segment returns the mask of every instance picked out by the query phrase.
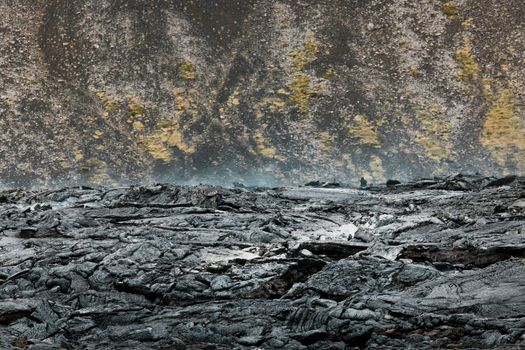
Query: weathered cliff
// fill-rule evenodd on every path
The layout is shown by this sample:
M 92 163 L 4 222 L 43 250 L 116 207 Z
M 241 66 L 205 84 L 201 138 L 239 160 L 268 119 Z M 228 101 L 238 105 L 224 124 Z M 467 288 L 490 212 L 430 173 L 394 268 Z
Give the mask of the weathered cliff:
M 524 7 L 521 1 L 456 0 L 452 1 L 354 0 L 321 1 L 254 0 L 127 0 L 9 0 L 0 2 L 0 177 L 4 183 L 47 184 L 56 181 L 128 182 L 153 178 L 185 180 L 193 179 L 281 182 L 300 182 L 312 177 L 352 181 L 361 176 L 378 183 L 388 177 L 408 177 L 455 172 L 523 173 L 525 169 L 525 115 L 523 105 L 525 77 Z

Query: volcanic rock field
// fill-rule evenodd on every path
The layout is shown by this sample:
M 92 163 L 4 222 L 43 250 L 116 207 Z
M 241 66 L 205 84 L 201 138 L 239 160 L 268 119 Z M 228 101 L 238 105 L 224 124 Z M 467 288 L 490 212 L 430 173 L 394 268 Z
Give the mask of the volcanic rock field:
M 360 349 L 427 349 L 460 348 L 483 349 L 519 349 L 525 347 L 525 177 L 492 178 L 458 175 L 356 189 L 337 184 L 312 183 L 308 186 L 292 188 L 224 188 L 208 186 L 187 187 L 163 184 L 114 188 L 94 187 L 73 187 L 46 191 L 8 190 L 0 193 L 0 349 Z

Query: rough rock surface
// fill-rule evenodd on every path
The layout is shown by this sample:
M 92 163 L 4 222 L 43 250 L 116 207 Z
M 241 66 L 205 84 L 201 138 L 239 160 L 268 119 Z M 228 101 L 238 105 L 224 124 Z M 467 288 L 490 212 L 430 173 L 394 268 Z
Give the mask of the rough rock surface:
M 208 176 L 206 183 L 237 177 L 239 181 L 298 185 L 316 177 L 326 181 L 366 178 L 371 183 L 383 182 L 388 177 L 407 179 L 460 172 L 521 173 L 525 172 L 525 54 L 525 7 L 522 0 L 330 0 L 2 0 L 0 6 L 0 180 L 10 187 L 31 184 L 47 184 L 60 180 L 73 184 L 142 182 L 145 177 L 160 182 Z
M 473 176 L 456 176 L 359 190 L 318 183 L 315 187 L 230 189 L 207 186 L 189 187 L 158 185 L 143 187 L 99 188 L 80 187 L 34 192 L 15 190 L 0 192 L 0 349 L 335 349 L 370 348 L 435 349 L 439 348 L 516 349 L 525 347 L 525 178 L 492 179 Z

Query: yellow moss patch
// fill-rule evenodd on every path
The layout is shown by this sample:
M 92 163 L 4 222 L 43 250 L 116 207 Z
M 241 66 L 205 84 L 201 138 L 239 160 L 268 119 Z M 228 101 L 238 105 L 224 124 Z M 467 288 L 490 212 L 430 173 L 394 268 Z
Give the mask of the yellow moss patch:
M 324 73 L 323 76 L 325 79 L 329 79 L 333 78 L 335 74 L 334 75 L 334 70 L 331 68 L 327 68 Z
M 128 114 L 130 117 L 137 118 L 143 115 L 144 115 L 145 110 L 145 106 L 141 103 L 134 99 L 132 99 L 128 104 Z
M 461 23 L 462 27 L 466 28 L 470 28 L 474 27 L 474 20 L 473 18 L 469 18 L 467 19 Z
M 192 118 L 196 118 L 198 115 L 198 110 L 197 110 L 194 98 L 192 96 L 197 94 L 196 90 L 192 89 L 187 90 L 187 89 L 177 87 L 172 90 L 173 94 L 175 98 L 175 107 L 177 111 L 183 112 L 187 112 Z
M 115 101 L 111 101 L 104 104 L 103 108 L 109 112 L 116 112 L 118 109 L 119 104 Z
M 240 105 L 240 101 L 238 97 L 240 92 L 236 91 L 231 95 L 230 95 L 227 101 L 227 105 L 230 107 L 235 107 Z
M 168 122 L 164 122 L 160 124 L 155 132 L 149 136 L 144 138 L 143 144 L 147 150 L 154 159 L 161 160 L 167 163 L 173 160 L 172 148 L 176 148 L 185 154 L 191 154 L 195 152 L 195 148 L 186 144 L 178 122 L 174 121 L 170 121 Z
M 190 107 L 191 103 L 191 100 L 187 98 L 185 93 L 185 89 L 181 88 L 177 88 L 173 89 L 173 94 L 175 98 L 176 108 L 179 112 L 185 110 Z
M 116 99 L 109 95 L 104 91 L 97 91 L 95 94 L 101 103 L 104 109 L 108 112 L 115 112 L 118 110 L 119 106 L 118 100 L 117 102 Z
M 191 61 L 184 59 L 183 58 L 180 62 L 178 67 L 179 73 L 180 78 L 186 81 L 195 81 L 197 78 L 197 72 L 196 67 Z
M 291 93 L 290 97 L 289 95 L 290 102 L 297 106 L 299 110 L 303 113 L 307 113 L 309 109 L 309 102 L 312 92 L 310 85 L 311 81 L 310 77 L 300 74 L 295 76 L 293 80 L 289 86 Z
M 417 65 L 413 65 L 409 67 L 409 71 L 412 75 L 417 76 L 421 76 L 422 74 L 422 73 L 419 66 Z
M 144 143 L 149 153 L 153 158 L 157 160 L 161 160 L 167 163 L 172 162 L 173 158 L 171 151 L 166 147 L 166 145 L 160 142 L 156 142 L 158 141 L 154 139 L 152 140 L 145 140 Z
M 84 156 L 82 151 L 77 149 L 74 153 L 74 157 L 76 161 L 80 161 L 84 159 Z
M 440 162 L 450 158 L 452 146 L 450 140 L 450 127 L 443 118 L 442 114 L 443 112 L 441 107 L 437 104 L 433 104 L 428 110 L 417 111 L 417 115 L 418 119 L 421 124 L 421 131 L 416 136 L 415 141 L 425 149 L 427 157 L 436 161 Z
M 71 169 L 72 167 L 69 161 L 65 160 L 61 160 L 59 163 L 59 164 L 62 168 L 63 169 L 66 171 L 72 170 Z
M 93 135 L 94 140 L 95 139 L 98 139 L 104 135 L 104 132 L 100 130 L 96 130 Z
M 284 111 L 285 102 L 283 100 L 276 98 L 275 99 L 271 99 L 271 106 L 276 108 L 277 109 L 281 111 Z
M 466 81 L 471 80 L 477 80 L 479 76 L 479 66 L 476 59 L 475 55 L 474 55 L 470 36 L 464 34 L 463 41 L 463 46 L 456 50 L 456 61 L 460 67 L 460 71 L 458 73 L 459 77 Z
M 256 154 L 263 157 L 268 158 L 273 158 L 276 156 L 277 152 L 276 148 L 270 145 L 261 131 L 257 131 L 254 135 L 254 139 L 256 146 Z
M 79 170 L 84 171 L 90 171 L 94 169 L 105 168 L 106 166 L 105 162 L 102 161 L 95 158 L 91 158 L 87 160 L 79 167 Z
M 492 84 L 493 86 L 493 80 L 490 78 L 484 78 L 482 79 L 483 93 L 484 97 L 488 100 L 492 100 L 494 96 L 493 91 Z
M 141 132 L 145 130 L 145 127 L 143 123 L 139 121 L 135 121 L 133 124 L 134 131 L 135 130 Z
M 294 76 L 292 81 L 288 87 L 290 91 L 289 95 L 289 99 L 291 103 L 298 107 L 299 111 L 303 113 L 307 113 L 309 109 L 309 102 L 314 90 L 311 85 L 311 77 L 301 73 L 305 68 L 306 65 L 314 61 L 317 57 L 319 50 L 318 44 L 312 34 L 308 34 L 303 44 L 302 48 L 293 51 L 288 54 L 292 61 L 292 64 L 297 74 Z M 277 91 L 278 93 L 285 95 L 287 90 L 281 89 Z
M 406 125 L 408 125 L 411 121 L 411 120 L 408 116 L 404 115 L 400 117 L 401 122 Z
M 321 132 L 317 135 L 316 139 L 319 141 L 320 145 L 319 147 L 322 153 L 328 153 L 332 151 L 333 147 L 333 136 L 328 132 Z
M 515 97 L 511 90 L 504 90 L 491 107 L 487 113 L 481 134 L 480 141 L 481 145 L 490 152 L 493 158 L 501 165 L 504 166 L 507 160 L 513 161 L 520 167 L 525 167 L 525 157 L 523 157 L 525 150 L 525 127 L 517 115 Z
M 228 104 L 231 108 L 231 106 L 237 106 L 241 103 L 240 102 L 238 98 L 231 98 L 228 100 Z
M 442 107 L 437 104 L 433 104 L 428 110 L 419 111 L 417 114 L 418 119 L 421 123 L 423 127 L 423 130 L 436 136 L 440 138 L 448 138 L 450 129 L 448 124 L 443 118 L 443 112 Z
M 307 37 L 301 49 L 295 50 L 289 53 L 289 55 L 292 59 L 292 63 L 297 71 L 302 71 L 306 65 L 312 62 L 316 59 L 319 49 L 318 44 L 314 37 L 310 33 Z
M 379 139 L 378 133 L 374 126 L 369 122 L 366 116 L 362 115 L 356 115 L 354 118 L 354 126 L 349 127 L 348 131 L 351 136 L 357 139 L 360 144 L 372 146 L 376 148 L 380 148 L 381 146 Z
M 380 118 L 380 119 L 376 121 L 376 125 L 379 126 L 385 126 L 383 125 L 387 124 L 388 121 L 387 121 L 386 117 L 384 117 Z
M 450 19 L 455 19 L 457 18 L 459 14 L 459 10 L 457 6 L 454 2 L 455 1 L 448 1 L 444 3 L 443 4 L 441 8 L 442 12 Z
M 264 98 L 262 102 L 258 104 L 259 107 L 268 109 L 271 113 L 278 112 L 284 112 L 285 102 L 285 101 L 279 98 Z M 261 117 L 263 116 L 262 114 Z
M 426 154 L 428 157 L 439 162 L 440 162 L 448 158 L 449 153 L 447 149 L 442 146 L 441 142 L 428 135 L 422 134 L 416 137 L 416 142 L 425 148 Z

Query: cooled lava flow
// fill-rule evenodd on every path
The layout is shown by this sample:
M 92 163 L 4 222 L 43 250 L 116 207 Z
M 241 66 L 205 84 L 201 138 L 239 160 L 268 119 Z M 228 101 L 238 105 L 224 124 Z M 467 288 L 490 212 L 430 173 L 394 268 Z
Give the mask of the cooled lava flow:
M 332 185 L 324 187 L 229 189 L 207 186 L 189 187 L 159 185 L 107 189 L 80 187 L 35 192 L 16 190 L 0 192 L 0 349 L 241 349 L 464 348 L 524 348 L 525 340 L 525 178 L 511 177 L 496 179 L 473 176 L 456 176 L 360 189 Z

